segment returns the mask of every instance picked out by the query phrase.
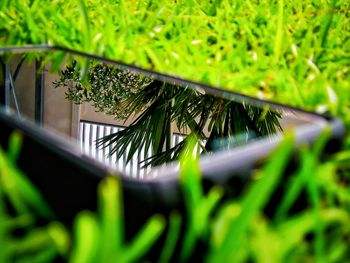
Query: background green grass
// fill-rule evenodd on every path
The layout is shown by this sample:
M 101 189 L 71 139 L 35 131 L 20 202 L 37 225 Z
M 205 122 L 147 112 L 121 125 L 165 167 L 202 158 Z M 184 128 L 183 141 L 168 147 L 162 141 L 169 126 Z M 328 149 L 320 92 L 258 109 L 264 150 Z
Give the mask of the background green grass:
M 294 1 L 230 1 L 226 0 L 218 1 L 124 1 L 87 0 L 75 1 L 16 0 L 18 1 L 3 1 L 0 5 L 0 45 L 56 44 L 104 56 L 132 64 L 216 86 L 241 92 L 250 95 L 322 112 L 326 111 L 348 118 L 349 114 L 350 64 L 350 5 L 347 0 L 333 1 L 320 0 Z
M 295 1 L 227 1 L 115 1 L 99 0 L 73 1 L 15 0 L 0 2 L 0 45 L 51 44 L 60 45 L 107 57 L 173 75 L 244 93 L 253 96 L 321 112 L 328 112 L 339 117 L 350 126 L 350 4 L 348 0 L 334 1 L 317 0 Z M 275 203 L 276 213 L 268 219 L 262 211 L 273 191 L 278 186 L 289 159 L 293 138 L 287 138 L 262 169 L 256 172 L 254 183 L 246 189 L 240 198 L 220 203 L 222 189 L 215 187 L 207 193 L 203 192 L 196 160 L 184 153 L 181 182 L 187 197 L 188 222 L 183 222 L 184 216 L 174 213 L 168 220 L 156 215 L 148 222 L 132 244 L 125 244 L 121 233 L 117 236 L 100 234 L 115 228 L 121 228 L 122 216 L 115 203 L 119 185 L 112 181 L 105 181 L 100 190 L 101 206 L 98 216 L 84 212 L 77 217 L 74 233 L 70 234 L 60 225 L 55 224 L 41 230 L 35 229 L 25 215 L 34 215 L 47 210 L 30 209 L 23 205 L 18 207 L 18 217 L 9 218 L 6 211 L 0 210 L 0 244 L 4 252 L 0 254 L 5 261 L 14 256 L 33 262 L 33 251 L 37 252 L 39 262 L 46 262 L 55 254 L 60 253 L 72 262 L 92 262 L 96 257 L 115 258 L 117 252 L 126 249 L 125 261 L 137 260 L 154 241 L 166 224 L 170 226 L 166 233 L 167 237 L 158 262 L 165 262 L 172 257 L 176 243 L 181 242 L 181 257 L 184 261 L 190 257 L 197 243 L 204 241 L 210 245 L 205 258 L 210 262 L 242 262 L 246 261 L 271 262 L 291 261 L 346 262 L 350 257 L 350 249 L 348 245 L 350 230 L 350 192 L 348 188 L 350 161 L 350 139 L 345 141 L 342 151 L 321 160 L 320 155 L 327 136 L 323 135 L 313 148 L 303 147 L 300 151 L 300 161 L 294 174 L 284 183 L 286 187 L 281 198 Z M 10 150 L 7 154 L 0 152 L 0 197 L 9 199 L 15 208 L 28 194 L 28 187 L 20 185 Z M 10 236 L 10 228 L 24 226 L 36 232 L 24 244 L 20 253 L 15 253 L 14 247 L 18 248 L 19 241 Z M 302 191 L 306 192 L 305 201 L 308 207 L 291 217 L 288 212 Z M 30 196 L 35 197 L 29 207 L 44 208 L 40 198 L 29 191 Z M 105 238 L 115 245 L 101 250 L 99 240 L 103 243 Z M 185 235 L 179 236 L 180 225 L 186 223 Z M 117 208 L 107 216 L 104 209 L 110 206 Z

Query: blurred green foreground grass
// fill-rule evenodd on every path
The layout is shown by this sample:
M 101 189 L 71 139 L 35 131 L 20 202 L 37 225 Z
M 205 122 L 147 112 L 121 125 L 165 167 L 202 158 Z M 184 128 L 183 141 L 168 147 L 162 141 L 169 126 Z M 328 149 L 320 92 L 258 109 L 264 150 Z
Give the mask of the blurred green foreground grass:
M 254 179 L 239 198 L 220 202 L 223 193 L 221 187 L 215 186 L 205 193 L 202 187 L 198 159 L 193 153 L 195 146 L 195 140 L 191 141 L 181 158 L 181 182 L 186 201 L 187 215 L 173 211 L 168 221 L 161 215 L 153 215 L 145 224 L 131 242 L 124 239 L 124 228 L 123 207 L 121 207 L 122 190 L 117 177 L 109 176 L 100 183 L 99 190 L 99 208 L 96 214 L 85 210 L 77 215 L 72 233 L 58 222 L 54 221 L 54 216 L 37 190 L 16 167 L 16 158 L 20 154 L 21 136 L 16 133 L 12 135 L 7 153 L 0 151 L 0 233 L 1 256 L 0 262 L 50 262 L 57 257 L 70 262 L 137 262 L 143 257 L 163 233 L 166 238 L 159 253 L 158 262 L 168 262 L 175 257 L 184 262 L 189 261 L 199 242 L 207 244 L 209 250 L 203 251 L 205 262 L 280 262 L 284 261 L 299 262 L 309 261 L 326 262 L 344 262 L 350 257 L 350 249 L 347 243 L 350 233 L 350 193 L 347 188 L 349 180 L 347 170 L 348 162 L 344 162 L 344 152 L 332 156 L 331 160 L 320 161 L 319 157 L 327 140 L 328 134 L 324 133 L 312 148 L 303 147 L 299 150 L 300 162 L 294 173 L 283 183 L 285 187 L 280 199 L 274 201 L 272 194 L 280 185 L 293 149 L 294 139 L 292 135 L 288 135 L 261 169 L 255 172 Z M 303 197 L 304 207 L 290 216 L 289 212 L 303 191 L 307 193 Z M 270 201 L 274 204 L 273 214 L 267 217 L 263 210 Z M 38 227 L 36 223 L 39 218 L 47 218 L 48 224 Z M 344 173 L 335 171 L 341 168 L 345 169 Z M 181 224 L 186 231 L 181 232 Z M 20 230 L 22 235 L 15 234 Z M 180 249 L 174 250 L 177 245 Z

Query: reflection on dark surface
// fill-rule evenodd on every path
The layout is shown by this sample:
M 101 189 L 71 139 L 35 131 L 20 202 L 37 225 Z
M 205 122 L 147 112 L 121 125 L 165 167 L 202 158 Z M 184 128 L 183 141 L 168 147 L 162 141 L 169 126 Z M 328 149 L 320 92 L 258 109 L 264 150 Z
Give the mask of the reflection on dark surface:
M 49 63 L 45 56 L 28 58 L 17 54 L 10 59 L 3 58 L 2 68 L 7 68 L 12 78 L 12 85 L 9 89 L 11 95 L 6 101 L 12 109 L 32 120 L 41 120 L 42 126 L 78 140 L 84 152 L 127 173 L 141 175 L 151 166 L 155 166 L 177 159 L 186 142 L 187 135 L 195 135 L 198 140 L 198 148 L 203 155 L 222 149 L 235 147 L 253 139 L 274 134 L 281 131 L 282 113 L 265 108 L 261 108 L 227 98 L 215 97 L 201 89 L 161 81 L 149 76 L 98 61 L 89 60 L 58 54 L 59 59 L 51 59 Z
M 86 102 L 91 102 L 97 110 L 110 115 L 119 120 L 125 120 L 132 118 L 131 124 L 123 130 L 103 137 L 97 141 L 97 146 L 107 148 L 111 146 L 110 155 L 116 154 L 119 160 L 128 149 L 126 163 L 136 154 L 140 154 L 144 156 L 143 164 L 155 166 L 177 159 L 185 144 L 186 139 L 172 146 L 172 136 L 175 130 L 184 135 L 196 134 L 202 153 L 208 153 L 227 146 L 245 142 L 251 139 L 272 134 L 281 129 L 279 122 L 280 114 L 272 111 L 213 96 L 202 91 L 191 87 L 167 83 L 127 70 L 122 70 L 112 65 L 93 62 L 89 64 L 87 82 L 80 81 L 80 73 L 78 63 L 74 62 L 61 72 L 60 78 L 54 82 L 56 87 L 67 87 L 66 97 L 74 103 L 79 104 Z M 146 157 L 151 148 L 151 157 Z

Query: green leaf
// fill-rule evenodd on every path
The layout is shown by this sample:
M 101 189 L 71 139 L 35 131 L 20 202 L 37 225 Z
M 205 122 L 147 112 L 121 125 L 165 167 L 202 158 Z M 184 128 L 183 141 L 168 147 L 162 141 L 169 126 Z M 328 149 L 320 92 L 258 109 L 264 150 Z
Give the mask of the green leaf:
M 18 131 L 13 131 L 9 139 L 9 143 L 8 156 L 9 160 L 10 160 L 14 163 L 16 162 L 20 154 L 21 146 L 22 148 L 23 134 Z
M 166 238 L 158 261 L 159 263 L 168 262 L 170 261 L 175 249 L 176 245 L 179 241 L 180 238 L 181 224 L 182 219 L 180 214 L 176 212 L 170 213 L 170 217 L 168 225 L 168 230 Z
M 145 225 L 134 238 L 131 243 L 131 244 L 126 247 L 123 253 L 123 262 L 135 262 L 139 260 L 150 248 L 158 239 L 162 233 L 165 227 L 165 221 L 162 215 L 154 215 L 147 221 Z
M 107 262 L 109 258 L 113 255 L 116 260 L 121 257 L 122 253 L 122 244 L 124 237 L 124 232 L 123 219 L 122 208 L 121 189 L 120 184 L 118 178 L 112 176 L 108 176 L 99 184 L 99 204 L 100 228 L 101 238 L 100 242 L 103 242 L 103 246 L 99 248 L 99 254 L 101 260 Z
M 91 262 L 95 262 L 98 260 L 97 255 L 100 249 L 103 244 L 99 243 L 103 240 L 99 229 L 95 215 L 90 212 L 80 212 L 74 222 L 74 245 L 71 254 L 69 262 L 72 263 L 79 263 L 83 262 L 86 263 Z

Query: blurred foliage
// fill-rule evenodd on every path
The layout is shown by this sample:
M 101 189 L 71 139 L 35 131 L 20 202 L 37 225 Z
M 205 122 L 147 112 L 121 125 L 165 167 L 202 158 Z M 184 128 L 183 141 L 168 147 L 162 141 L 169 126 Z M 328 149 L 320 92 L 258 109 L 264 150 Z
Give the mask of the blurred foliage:
M 74 234 L 75 240 L 73 248 L 69 262 L 75 263 L 88 262 L 119 262 L 123 263 L 130 262 L 137 262 L 147 252 L 163 231 L 165 226 L 165 221 L 162 215 L 154 215 L 147 221 L 143 227 L 130 243 L 126 243 L 124 237 L 123 210 L 121 206 L 122 202 L 122 196 L 120 184 L 118 178 L 109 176 L 100 183 L 98 194 L 99 194 L 99 210 L 97 215 L 87 211 L 80 212 L 75 220 Z
M 16 160 L 20 153 L 22 139 L 20 133 L 14 132 L 11 137 L 7 154 L 0 148 L 0 245 L 1 249 L 0 258 L 0 262 L 50 262 L 59 255 L 64 258 L 67 253 L 70 241 L 67 230 L 58 222 L 53 221 L 53 214 L 47 206 L 43 198 L 30 182 L 16 167 Z M 37 223 L 43 220 L 50 223 L 43 225 Z
M 60 78 L 53 82 L 55 88 L 62 87 L 66 88 L 65 97 L 76 104 L 81 104 L 84 102 L 91 102 L 96 111 L 102 112 L 111 115 L 117 119 L 127 119 L 133 112 L 123 102 L 128 99 L 149 84 L 152 80 L 128 70 L 122 70 L 104 63 L 89 62 L 88 69 L 87 82 L 85 83 L 81 80 L 80 69 L 82 68 L 77 66 L 77 61 L 73 61 L 72 64 L 67 66 L 66 69 L 61 72 Z M 139 107 L 145 107 L 142 103 Z M 132 110 L 136 112 L 137 108 Z
M 183 184 L 189 216 L 189 221 L 183 240 L 183 248 L 182 253 L 185 259 L 190 256 L 195 244 L 203 240 L 208 243 L 209 250 L 206 254 L 205 261 L 212 262 L 302 262 L 308 261 L 317 262 L 344 262 L 350 257 L 350 250 L 346 242 L 350 236 L 349 219 L 349 172 L 344 172 L 341 177 L 336 175 L 335 170 L 339 168 L 339 159 L 338 154 L 327 161 L 321 161 L 321 155 L 329 136 L 329 131 L 325 131 L 312 148 L 304 146 L 299 150 L 299 163 L 285 182 L 285 176 L 292 152 L 294 143 L 294 138 L 290 133 L 286 138 L 272 154 L 266 164 L 255 173 L 254 179 L 239 198 L 218 203 L 222 195 L 221 189 L 215 186 L 205 194 L 202 189 L 198 161 L 193 156 L 193 143 L 182 157 L 182 172 L 181 177 Z M 273 209 L 269 212 L 265 209 L 272 204 Z M 345 160 L 349 161 L 349 156 L 343 156 Z M 274 195 L 280 189 L 279 196 Z
M 38 191 L 16 166 L 16 160 L 20 153 L 22 137 L 18 132 L 14 132 L 11 137 L 7 154 L 0 147 L 0 243 L 1 249 L 0 262 L 51 262 L 58 259 L 65 262 L 79 263 L 92 262 L 136 262 L 147 252 L 163 231 L 165 226 L 165 221 L 162 215 L 153 215 L 131 241 L 127 243 L 124 239 L 124 228 L 122 200 L 122 191 L 118 178 L 113 176 L 106 177 L 101 183 L 98 190 L 99 200 L 99 209 L 96 214 L 88 211 L 83 211 L 76 216 L 72 236 L 61 223 L 53 221 L 55 217 Z M 43 221 L 48 223 L 43 225 Z
M 198 140 L 189 136 L 186 149 L 181 154 L 181 169 L 180 182 L 185 195 L 186 213 L 180 214 L 174 211 L 167 222 L 161 214 L 152 216 L 133 239 L 126 243 L 124 236 L 122 197 L 122 189 L 117 178 L 110 176 L 103 180 L 98 188 L 99 208 L 96 214 L 88 211 L 83 211 L 77 215 L 71 236 L 61 224 L 53 221 L 39 227 L 36 222 L 40 218 L 46 218 L 48 222 L 54 217 L 40 195 L 20 171 L 16 168 L 15 161 L 19 153 L 22 138 L 17 132 L 12 135 L 7 153 L 0 151 L 0 226 L 1 262 L 49 262 L 58 256 L 69 262 L 137 262 L 144 256 L 163 232 L 167 223 L 166 239 L 159 253 L 159 262 L 166 262 L 175 258 L 187 263 L 198 251 L 198 244 L 206 244 L 207 250 L 200 250 L 200 254 L 207 262 L 278 262 L 285 261 L 302 262 L 306 260 L 321 262 L 343 262 L 350 257 L 350 250 L 346 243 L 350 236 L 350 193 L 347 189 L 350 179 L 348 171 L 350 158 L 349 150 L 336 154 L 326 161 L 319 159 L 330 134 L 326 130 L 311 149 L 304 145 L 299 151 L 299 162 L 292 175 L 281 185 L 293 150 L 294 138 L 290 133 L 272 154 L 263 168 L 255 172 L 253 179 L 245 188 L 243 194 L 236 199 L 223 199 L 223 189 L 215 185 L 207 191 L 203 189 L 198 159 Z M 278 199 L 274 194 L 280 186 L 285 187 Z M 266 208 L 271 201 L 273 205 L 273 213 L 266 213 Z M 343 172 L 337 177 L 334 170 L 344 168 Z M 299 209 L 292 212 L 292 207 L 299 203 Z

